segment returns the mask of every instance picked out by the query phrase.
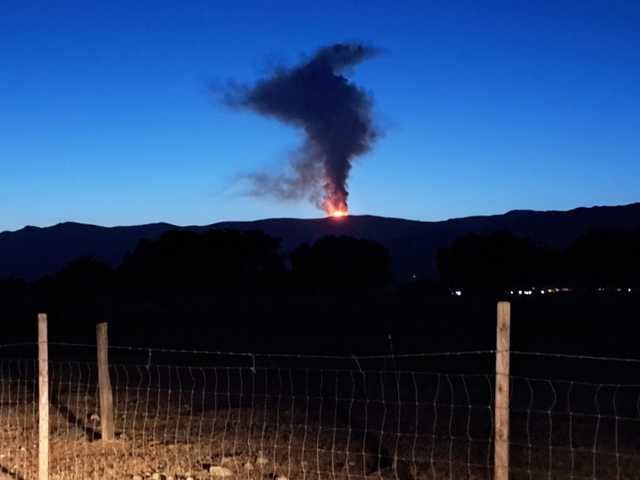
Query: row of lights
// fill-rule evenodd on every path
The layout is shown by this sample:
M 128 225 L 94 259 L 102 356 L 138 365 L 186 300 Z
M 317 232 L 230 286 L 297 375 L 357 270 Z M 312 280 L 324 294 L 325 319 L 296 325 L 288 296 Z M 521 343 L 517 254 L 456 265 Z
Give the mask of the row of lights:
M 531 296 L 537 293 L 542 295 L 573 292 L 573 288 L 565 287 L 546 288 L 538 289 L 534 286 L 529 289 L 509 290 L 508 295 Z M 601 287 L 596 289 L 597 292 L 601 293 L 609 291 L 613 291 L 619 293 L 631 293 L 634 291 L 631 287 L 606 289 Z M 463 289 L 451 289 L 449 293 L 453 296 L 460 297 L 463 295 Z
M 633 291 L 634 290 L 630 287 L 624 288 L 620 287 L 614 288 L 607 288 L 601 287 L 596 289 L 597 292 L 602 293 L 612 291 L 610 292 L 625 293 L 632 293 Z
M 532 287 L 529 289 L 509 290 L 511 291 L 507 292 L 511 295 L 521 295 L 530 296 L 536 293 L 543 294 L 541 295 L 547 294 L 564 293 L 571 292 L 573 289 L 567 287 L 557 288 L 547 288 L 537 289 L 536 287 Z
M 574 289 L 566 287 L 558 288 L 547 288 L 537 289 L 535 286 L 530 289 L 516 290 L 510 290 L 508 293 L 511 295 L 523 295 L 528 296 L 532 295 L 536 293 L 543 294 L 548 294 L 563 293 L 572 292 Z M 631 287 L 627 287 L 607 288 L 601 287 L 594 290 L 599 293 L 607 292 L 626 293 L 632 293 L 633 289 Z

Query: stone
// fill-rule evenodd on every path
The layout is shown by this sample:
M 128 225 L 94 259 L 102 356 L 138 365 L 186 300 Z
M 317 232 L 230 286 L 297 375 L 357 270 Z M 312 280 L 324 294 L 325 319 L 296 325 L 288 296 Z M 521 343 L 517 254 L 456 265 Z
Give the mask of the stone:
M 209 472 L 212 476 L 220 478 L 224 478 L 228 477 L 233 476 L 233 472 L 229 469 L 225 467 L 219 466 L 211 466 L 209 470 Z
M 266 457 L 264 457 L 262 452 L 261 450 L 258 454 L 258 455 L 255 462 L 258 465 L 265 465 L 270 462 L 269 461 Z

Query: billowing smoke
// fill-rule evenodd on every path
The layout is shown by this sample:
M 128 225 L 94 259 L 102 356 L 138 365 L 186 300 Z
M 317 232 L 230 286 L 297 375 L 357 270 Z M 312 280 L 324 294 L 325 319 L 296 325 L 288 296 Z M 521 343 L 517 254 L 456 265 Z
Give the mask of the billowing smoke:
M 225 101 L 227 105 L 239 108 L 246 108 L 302 129 L 306 137 L 303 144 L 291 158 L 291 172 L 284 174 L 257 173 L 249 176 L 253 185 L 252 194 L 271 195 L 284 199 L 294 199 L 307 198 L 330 214 L 348 211 L 348 196 L 347 181 L 354 158 L 368 151 L 377 137 L 377 132 L 372 120 L 370 96 L 347 79 L 344 75 L 345 71 L 377 53 L 374 48 L 354 43 L 344 43 L 323 47 L 309 59 L 297 66 L 289 68 L 283 67 L 277 68 L 271 76 L 250 87 L 236 85 L 226 92 Z

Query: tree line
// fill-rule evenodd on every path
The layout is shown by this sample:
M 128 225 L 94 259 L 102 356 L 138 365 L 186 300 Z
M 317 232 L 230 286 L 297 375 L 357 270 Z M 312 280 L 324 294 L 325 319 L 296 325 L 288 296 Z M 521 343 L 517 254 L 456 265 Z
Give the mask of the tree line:
M 204 233 L 177 230 L 168 232 L 156 240 L 143 240 L 116 268 L 90 257 L 77 258 L 56 274 L 34 283 L 39 289 L 57 292 L 62 290 L 85 296 L 90 292 L 107 292 L 115 288 L 139 292 L 188 292 L 203 294 L 215 292 L 322 293 L 374 290 L 403 284 L 393 276 L 393 260 L 388 250 L 376 242 L 343 236 L 326 236 L 311 244 L 305 244 L 288 253 L 282 252 L 280 240 L 257 231 L 212 230 Z M 494 291 L 535 285 L 570 286 L 576 288 L 631 287 L 640 285 L 640 230 L 601 230 L 587 232 L 565 248 L 551 248 L 509 233 L 473 234 L 461 237 L 437 254 L 439 278 L 428 283 L 432 289 L 461 288 L 480 291 Z M 11 296 L 27 285 L 18 280 L 3 280 L 0 285 L 2 296 Z
M 640 230 L 595 229 L 582 235 L 564 248 L 552 248 L 534 243 L 530 239 L 500 232 L 486 235 L 468 235 L 458 239 L 451 246 L 440 251 L 437 258 L 441 281 L 450 286 L 479 290 L 503 290 L 509 288 L 540 286 L 564 286 L 579 289 L 632 287 L 640 285 Z

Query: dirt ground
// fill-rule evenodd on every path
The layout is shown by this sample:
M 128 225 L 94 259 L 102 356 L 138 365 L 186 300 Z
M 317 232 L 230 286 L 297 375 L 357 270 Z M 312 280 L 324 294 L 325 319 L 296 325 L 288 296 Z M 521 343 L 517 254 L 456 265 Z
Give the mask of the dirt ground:
M 57 375 L 52 383 L 50 419 L 50 480 L 163 478 L 200 480 L 213 478 L 212 467 L 223 467 L 230 477 L 249 480 L 285 479 L 470 480 L 491 479 L 493 458 L 491 402 L 454 395 L 453 386 L 448 396 L 426 394 L 421 398 L 386 397 L 383 402 L 376 395 L 363 399 L 351 393 L 343 398 L 335 391 L 297 393 L 279 386 L 274 390 L 237 389 L 229 383 L 217 386 L 213 392 L 191 384 L 152 385 L 118 378 L 114 381 L 114 396 L 116 440 L 101 440 L 96 387 L 92 376 L 66 377 Z M 515 480 L 594 479 L 632 480 L 640 477 L 640 417 L 604 412 L 570 415 L 562 411 L 533 407 L 512 411 L 511 479 Z M 26 375 L 19 380 L 0 375 L 0 480 L 37 480 L 37 435 L 38 419 L 35 382 Z

